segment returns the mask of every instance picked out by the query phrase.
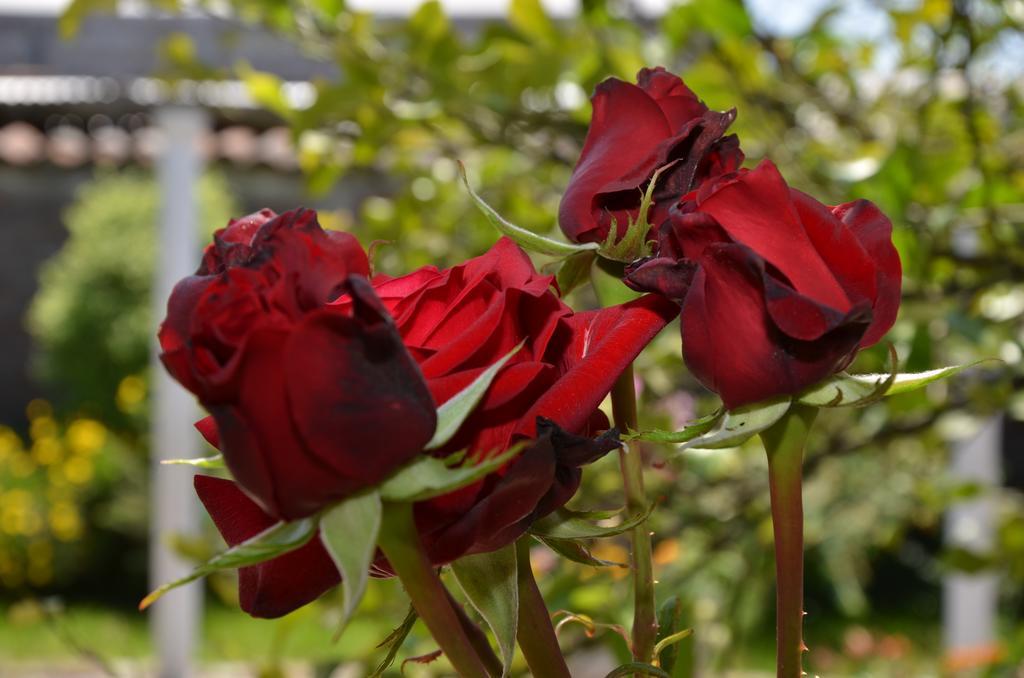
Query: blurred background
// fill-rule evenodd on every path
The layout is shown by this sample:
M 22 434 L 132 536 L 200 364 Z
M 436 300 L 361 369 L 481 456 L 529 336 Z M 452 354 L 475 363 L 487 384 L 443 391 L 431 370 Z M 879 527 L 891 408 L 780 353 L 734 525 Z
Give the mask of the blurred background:
M 373 581 L 359 615 L 338 644 L 330 641 L 338 603 L 332 596 L 278 621 L 253 620 L 238 611 L 230 574 L 167 597 L 155 634 L 135 609 L 156 561 L 184 568 L 223 547 L 212 527 L 199 520 L 186 471 L 153 468 L 156 456 L 191 457 L 204 452 L 187 430 L 192 407 L 150 367 L 153 336 L 169 282 L 195 267 L 200 245 L 230 218 L 262 208 L 318 207 L 323 225 L 392 243 L 377 250 L 377 270 L 396 275 L 426 263 L 447 265 L 483 251 L 497 238 L 456 179 L 456 160 L 465 162 L 473 185 L 510 220 L 540 232 L 554 232 L 557 205 L 586 133 L 593 85 L 611 74 L 629 80 L 645 65 L 666 65 L 715 109 L 738 108 L 736 125 L 750 164 L 771 156 L 792 185 L 832 204 L 864 196 L 892 217 L 905 274 L 903 308 L 890 336 L 907 371 L 997 357 L 956 379 L 861 409 L 823 412 L 806 464 L 808 672 L 861 676 L 1024 675 L 1024 126 L 1024 1 L 956 0 L 633 0 L 467 0 L 421 4 L 412 0 L 0 0 L 0 662 L 0 676 L 151 675 L 366 676 L 383 657 L 376 648 L 407 610 L 395 581 Z M 675 676 L 770 675 L 773 665 L 773 571 L 765 460 L 755 441 L 746 448 L 680 456 L 651 445 L 649 487 L 661 502 L 653 517 L 659 599 L 676 605 L 695 635 L 680 648 Z M 559 629 L 577 676 L 600 676 L 628 654 L 614 627 L 632 618 L 627 571 L 562 562 L 538 544 L 533 562 L 550 606 L 594 620 Z M 674 325 L 644 354 L 638 366 L 644 426 L 676 428 L 717 405 L 684 371 Z M 614 508 L 622 503 L 617 463 L 609 457 L 589 470 L 577 507 Z M 594 556 L 619 563 L 627 558 L 626 542 L 610 539 L 593 544 Z M 395 663 L 435 649 L 417 626 Z M 856 371 L 883 370 L 884 347 L 860 355 Z M 405 664 L 406 675 L 443 675 L 441 664 Z M 606 295 L 625 294 L 619 282 L 595 275 Z M 593 291 L 581 290 L 569 300 L 579 308 L 594 304 Z

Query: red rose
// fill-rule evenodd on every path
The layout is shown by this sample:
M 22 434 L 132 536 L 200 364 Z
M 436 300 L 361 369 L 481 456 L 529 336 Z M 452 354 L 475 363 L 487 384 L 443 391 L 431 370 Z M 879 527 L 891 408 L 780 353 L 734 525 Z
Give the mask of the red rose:
M 605 241 L 613 218 L 617 224 L 617 233 L 621 236 L 630 220 L 637 218 L 643 192 L 656 170 L 672 163 L 659 177 L 653 196 L 655 202 L 648 219 L 656 226 L 666 218 L 669 207 L 690 190 L 709 178 L 736 170 L 743 160 L 737 136 L 722 136 L 735 117 L 735 111 L 721 113 L 709 110 L 681 79 L 660 68 L 640 70 L 635 85 L 613 78 L 607 79 L 597 86 L 593 99 L 592 121 L 580 156 L 560 205 L 559 224 L 569 239 L 578 242 Z
M 312 210 L 300 210 L 277 216 L 267 210 L 233 222 L 214 236 L 197 274 L 181 281 L 172 293 L 160 335 L 163 361 L 170 373 L 194 393 L 213 416 L 226 463 L 238 483 L 268 514 L 288 520 L 303 517 L 383 479 L 417 455 L 432 435 L 436 424 L 435 406 L 420 373 L 364 275 L 368 273 L 367 257 L 352 235 L 322 231 Z M 344 307 L 327 304 L 343 293 L 351 301 Z
M 526 255 L 510 240 L 503 238 L 487 254 L 442 272 L 430 266 L 399 278 L 376 277 L 373 287 L 392 314 L 403 341 L 420 366 L 436 402 L 443 403 L 473 381 L 484 370 L 525 340 L 525 344 L 498 374 L 483 399 L 441 454 L 468 448 L 467 464 L 503 451 L 518 440 L 529 441 L 527 448 L 504 468 L 469 487 L 414 505 L 414 515 L 427 553 L 435 564 L 444 564 L 469 553 L 496 550 L 521 536 L 532 522 L 563 505 L 578 489 L 582 466 L 618 446 L 612 437 L 584 438 L 609 424 L 597 408 L 618 376 L 677 311 L 675 305 L 653 294 L 620 307 L 575 314 L 551 291 L 551 277 L 538 275 Z M 275 616 L 305 604 L 320 595 L 312 591 L 294 591 L 276 561 L 241 570 L 247 582 L 257 581 L 260 591 L 252 600 L 273 601 L 275 605 L 251 604 L 243 609 L 256 616 Z M 238 492 L 232 499 L 203 487 L 211 481 L 196 480 L 199 496 L 229 542 L 252 536 L 265 521 L 238 531 L 234 516 L 248 500 Z M 339 580 L 330 562 L 316 555 L 323 566 L 305 576 L 322 584 L 321 593 Z M 305 552 L 323 551 L 317 539 Z M 350 300 L 340 299 L 336 306 L 346 308 Z M 386 570 L 386 562 L 378 560 L 378 568 Z
M 630 266 L 625 281 L 635 289 L 658 292 L 682 304 L 681 326 L 684 355 L 689 369 L 730 408 L 780 395 L 794 394 L 846 367 L 859 349 L 875 344 L 893 324 L 900 300 L 901 264 L 891 239 L 892 223 L 872 203 L 862 200 L 829 208 L 798 190 L 789 188 L 771 161 L 763 161 L 757 168 L 712 182 L 686 197 L 657 232 L 658 255 Z

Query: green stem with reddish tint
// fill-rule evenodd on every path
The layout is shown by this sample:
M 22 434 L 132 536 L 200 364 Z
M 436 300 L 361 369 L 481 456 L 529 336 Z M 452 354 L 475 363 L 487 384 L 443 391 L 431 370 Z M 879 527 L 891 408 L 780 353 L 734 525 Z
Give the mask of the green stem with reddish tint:
M 518 608 L 517 641 L 534 678 L 571 678 L 551 622 L 551 617 L 534 577 L 530 561 L 529 537 L 521 537 L 516 544 L 517 556 L 517 572 Z
M 776 623 L 777 627 L 777 678 L 802 678 L 802 655 L 806 648 L 803 641 L 803 540 L 802 463 L 807 436 L 817 414 L 817 408 L 794 404 L 786 415 L 771 427 L 760 434 L 768 457 L 771 506 L 775 544 L 777 595 Z
M 447 592 L 423 549 L 413 518 L 412 504 L 384 502 L 382 522 L 378 544 L 405 588 L 415 609 L 458 674 L 464 678 L 488 678 L 488 672 L 465 632 L 458 616 L 451 606 Z
M 631 566 L 634 594 L 634 616 L 631 636 L 633 657 L 638 662 L 651 663 L 658 630 L 655 599 L 651 534 L 645 520 L 631 530 Z M 624 446 L 620 451 L 620 465 L 624 483 L 627 514 L 632 517 L 643 513 L 648 509 L 644 486 L 643 463 L 637 442 L 632 450 Z M 614 423 L 622 433 L 639 430 L 633 368 L 631 364 L 620 376 L 613 387 L 611 395 Z

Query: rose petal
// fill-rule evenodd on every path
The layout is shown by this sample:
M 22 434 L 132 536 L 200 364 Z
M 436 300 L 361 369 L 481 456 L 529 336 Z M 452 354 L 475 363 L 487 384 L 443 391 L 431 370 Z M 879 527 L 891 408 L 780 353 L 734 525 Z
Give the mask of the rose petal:
M 314 537 L 310 542 L 299 548 L 269 561 L 239 569 L 239 598 L 241 608 L 253 617 L 272 618 L 280 617 L 313 601 L 340 582 L 340 576 L 319 539 Z M 252 537 L 274 524 L 276 520 L 266 514 L 231 481 L 203 475 L 195 475 L 194 482 L 196 493 L 227 543 L 232 546 Z
M 765 274 L 763 261 L 747 247 L 737 244 L 716 244 L 706 250 L 683 307 L 681 328 L 685 360 L 692 373 L 710 389 L 718 393 L 728 409 L 775 396 L 794 393 L 829 376 L 848 361 L 867 326 L 867 319 L 856 315 L 816 341 L 804 342 L 786 336 L 770 322 L 764 286 Z
M 878 342 L 892 326 L 895 321 L 901 298 L 902 268 L 899 255 L 892 241 L 892 223 L 876 205 L 866 200 L 859 200 L 835 206 L 832 211 L 850 230 L 859 241 L 873 261 L 877 271 L 876 294 L 873 305 L 873 320 L 861 343 L 862 349 Z

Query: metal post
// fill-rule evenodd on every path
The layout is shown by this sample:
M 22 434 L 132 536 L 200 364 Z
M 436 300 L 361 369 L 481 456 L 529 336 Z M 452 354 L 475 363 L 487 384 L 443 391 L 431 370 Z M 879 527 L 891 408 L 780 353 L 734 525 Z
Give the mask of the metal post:
M 1002 416 L 996 415 L 987 420 L 973 436 L 957 443 L 953 447 L 950 468 L 951 476 L 959 481 L 976 483 L 982 492 L 978 499 L 957 503 L 948 510 L 945 521 L 945 537 L 948 546 L 983 554 L 988 553 L 994 546 L 996 523 L 996 506 L 992 491 L 1002 483 L 1001 452 Z M 954 572 L 945 576 L 943 583 L 943 638 L 947 656 L 951 664 L 962 665 L 972 664 L 983 665 L 998 651 L 996 627 L 999 585 L 998 575 L 993 572 L 964 573 Z
M 185 466 L 160 466 L 160 460 L 196 456 L 200 446 L 192 425 L 199 415 L 194 398 L 170 377 L 154 357 L 153 382 L 150 559 L 151 584 L 155 586 L 182 577 L 192 569 L 192 565 L 176 555 L 167 543 L 173 535 L 195 533 L 197 524 L 197 502 L 192 486 L 192 470 Z M 182 106 L 168 106 L 157 110 L 155 118 L 162 137 L 162 145 L 157 165 L 161 202 L 154 291 L 155 318 L 162 319 L 166 311 L 166 303 L 175 282 L 195 271 L 199 251 L 197 185 L 203 168 L 199 140 L 209 124 L 205 112 L 198 108 Z M 202 584 L 197 582 L 168 594 L 151 608 L 152 630 L 158 658 L 158 675 L 162 678 L 189 677 L 202 610 Z

